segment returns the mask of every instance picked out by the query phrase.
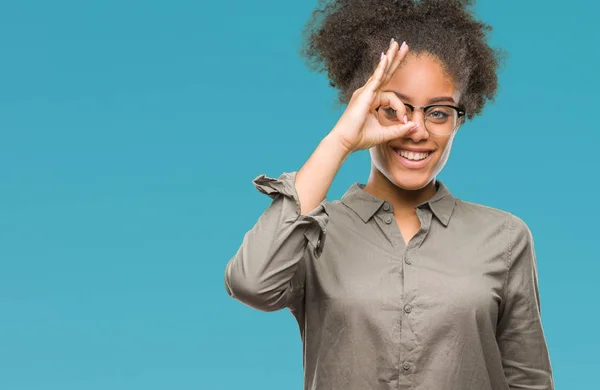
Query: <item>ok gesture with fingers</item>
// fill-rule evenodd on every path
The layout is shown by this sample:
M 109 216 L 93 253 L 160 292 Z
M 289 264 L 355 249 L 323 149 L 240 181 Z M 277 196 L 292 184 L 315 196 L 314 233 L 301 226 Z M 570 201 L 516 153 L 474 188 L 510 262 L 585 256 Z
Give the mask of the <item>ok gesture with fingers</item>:
M 408 46 L 404 43 L 400 45 L 392 39 L 387 53 L 382 53 L 378 66 L 365 84 L 354 92 L 347 107 L 334 128 L 332 132 L 349 152 L 368 149 L 374 146 L 402 136 L 415 127 L 415 123 L 408 121 L 404 104 L 400 100 L 393 92 L 384 92 L 383 90 L 408 52 Z M 390 107 L 394 109 L 401 123 L 383 127 L 378 120 L 376 110 L 380 107 Z

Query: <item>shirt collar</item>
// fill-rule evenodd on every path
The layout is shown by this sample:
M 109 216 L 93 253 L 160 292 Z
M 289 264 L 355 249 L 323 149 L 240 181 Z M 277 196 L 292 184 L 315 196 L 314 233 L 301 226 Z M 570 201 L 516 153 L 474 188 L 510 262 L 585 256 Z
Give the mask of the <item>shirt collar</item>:
M 385 201 L 382 199 L 378 198 L 364 190 L 365 184 L 357 183 L 353 183 L 340 200 L 351 209 L 366 223 L 379 209 Z M 456 199 L 445 185 L 440 181 L 436 179 L 436 186 L 437 190 L 432 198 L 416 206 L 418 208 L 428 206 L 444 226 L 447 226 L 453 213 L 456 201 Z

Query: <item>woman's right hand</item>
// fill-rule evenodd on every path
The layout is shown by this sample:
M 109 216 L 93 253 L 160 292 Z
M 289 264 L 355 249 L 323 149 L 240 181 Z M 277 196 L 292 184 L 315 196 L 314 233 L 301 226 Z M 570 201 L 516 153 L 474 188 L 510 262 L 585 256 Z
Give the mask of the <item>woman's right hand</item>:
M 337 139 L 349 153 L 359 150 L 363 150 L 405 135 L 416 126 L 415 123 L 407 121 L 405 106 L 393 92 L 384 92 L 383 88 L 389 81 L 401 62 L 408 53 L 408 47 L 405 43 L 400 48 L 396 41 L 392 40 L 387 53 L 382 55 L 380 62 L 374 72 L 365 84 L 354 92 L 346 109 L 329 135 Z M 399 120 L 399 124 L 388 126 L 381 125 L 377 117 L 377 111 L 378 107 L 390 107 L 394 109 Z

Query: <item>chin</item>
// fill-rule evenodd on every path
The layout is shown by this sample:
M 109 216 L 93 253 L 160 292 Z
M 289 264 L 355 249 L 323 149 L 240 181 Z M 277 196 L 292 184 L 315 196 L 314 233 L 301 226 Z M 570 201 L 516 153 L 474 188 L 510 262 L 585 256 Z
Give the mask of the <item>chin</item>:
M 373 150 L 371 155 L 374 166 L 381 176 L 388 180 L 392 184 L 401 189 L 408 191 L 417 191 L 425 189 L 434 181 L 437 174 L 441 169 L 440 163 L 445 160 L 440 161 L 439 150 L 432 153 L 427 160 L 419 167 L 415 164 L 411 167 L 397 157 L 395 153 L 374 153 L 377 151 Z
M 412 191 L 420 190 L 424 188 L 434 180 L 430 172 L 426 172 L 421 173 L 415 172 L 400 172 L 396 171 L 388 178 L 398 187 L 405 190 Z

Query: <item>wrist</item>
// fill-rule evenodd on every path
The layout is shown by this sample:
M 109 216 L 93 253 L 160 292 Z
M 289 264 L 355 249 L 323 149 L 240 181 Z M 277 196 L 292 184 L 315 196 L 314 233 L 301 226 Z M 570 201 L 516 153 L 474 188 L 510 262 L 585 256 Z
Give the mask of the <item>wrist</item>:
M 354 151 L 338 134 L 332 131 L 322 139 L 320 145 L 325 148 L 329 150 L 330 154 L 334 155 L 342 159 L 342 161 L 346 159 L 349 155 L 353 153 Z

